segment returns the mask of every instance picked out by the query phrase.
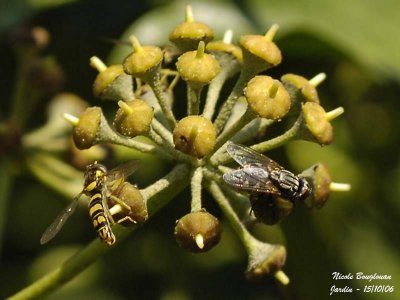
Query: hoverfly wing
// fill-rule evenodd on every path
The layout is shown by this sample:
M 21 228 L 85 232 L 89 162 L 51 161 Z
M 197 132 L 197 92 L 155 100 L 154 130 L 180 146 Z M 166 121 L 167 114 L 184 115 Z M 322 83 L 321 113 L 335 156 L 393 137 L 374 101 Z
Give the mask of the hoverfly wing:
M 234 160 L 239 164 L 243 166 L 250 164 L 261 164 L 265 166 L 269 170 L 279 169 L 280 170 L 285 169 L 277 163 L 271 159 L 267 157 L 248 147 L 242 145 L 236 144 L 231 142 L 227 147 L 227 151 Z
M 138 160 L 131 160 L 121 164 L 115 168 L 107 172 L 107 180 L 109 181 L 116 180 L 122 178 L 124 179 L 128 177 L 135 172 L 138 166 Z
M 79 198 L 81 197 L 82 193 L 81 193 L 75 197 L 72 201 L 56 218 L 53 222 L 45 231 L 42 236 L 40 240 L 40 244 L 44 244 L 48 242 L 56 236 L 66 222 L 69 217 L 73 214 L 77 206 Z
M 271 194 L 275 195 L 279 195 L 280 193 L 277 187 L 271 182 L 269 178 L 268 171 L 265 169 L 253 164 L 254 165 L 245 165 L 244 167 L 225 174 L 223 176 L 224 181 L 229 185 L 238 189 L 253 192 L 259 192 Z

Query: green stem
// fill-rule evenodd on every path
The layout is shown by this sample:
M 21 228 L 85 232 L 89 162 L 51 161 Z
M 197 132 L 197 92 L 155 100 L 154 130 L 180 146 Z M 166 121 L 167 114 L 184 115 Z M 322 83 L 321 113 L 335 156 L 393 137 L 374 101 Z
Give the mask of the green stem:
M 222 63 L 220 59 L 219 61 L 221 66 L 223 66 L 220 72 L 211 82 L 208 88 L 208 90 L 205 105 L 203 112 L 203 116 L 211 120 L 215 112 L 215 108 L 217 103 L 223 86 L 227 79 L 237 73 L 240 68 L 239 62 L 235 59 L 229 59 L 229 61 L 225 61 L 228 59 L 224 59 Z M 226 56 L 228 55 L 223 55 Z
M 238 236 L 248 251 L 248 249 L 252 241 L 254 240 L 254 237 L 250 234 L 246 228 L 241 222 L 239 218 L 229 202 L 218 185 L 215 181 L 210 181 L 207 188 L 215 199 L 223 212 L 225 217 L 227 218 L 231 226 L 235 231 Z
M 191 177 L 191 198 L 192 196 L 191 205 L 191 212 L 201 211 L 202 207 L 201 194 L 202 187 L 203 171 L 202 167 L 197 167 L 194 171 Z
M 152 88 L 153 92 L 156 97 L 165 116 L 172 130 L 176 125 L 176 120 L 174 115 L 173 114 L 172 109 L 168 103 L 166 96 L 166 94 L 163 89 L 159 74 L 158 73 L 153 76 L 151 80 L 148 80 L 148 85 Z
M 41 299 L 46 295 L 62 286 L 88 267 L 100 257 L 113 248 L 107 246 L 98 239 L 96 239 L 53 271 L 49 273 L 29 286 L 8 298 L 12 300 L 27 299 Z M 147 201 L 149 216 L 152 216 L 172 199 L 187 186 L 189 176 L 189 168 L 184 165 L 177 165 L 171 172 L 164 177 L 145 189 L 141 190 L 142 195 Z M 132 229 L 126 229 L 114 225 L 113 230 L 120 241 L 127 237 L 136 227 Z
M 214 120 L 214 125 L 218 133 L 221 132 L 231 113 L 233 107 L 239 97 L 243 94 L 243 90 L 249 80 L 255 75 L 253 70 L 249 68 L 243 68 L 237 81 L 231 93 L 228 98 L 224 103 L 215 121 Z
M 187 114 L 190 115 L 199 115 L 200 99 L 202 89 L 202 87 L 194 87 L 192 84 L 188 83 L 187 86 L 187 106 L 188 104 L 187 110 Z
M 250 122 L 256 117 L 254 113 L 251 108 L 248 107 L 241 117 L 233 124 L 219 135 L 216 141 L 216 145 L 215 145 L 214 149 L 218 149 L 237 133 L 245 126 Z

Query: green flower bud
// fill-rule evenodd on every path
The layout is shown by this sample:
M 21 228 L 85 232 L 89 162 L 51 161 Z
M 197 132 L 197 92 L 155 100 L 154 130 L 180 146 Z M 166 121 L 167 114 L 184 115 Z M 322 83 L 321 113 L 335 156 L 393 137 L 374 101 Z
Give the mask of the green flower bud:
M 253 257 L 249 256 L 249 263 L 246 272 L 246 277 L 249 279 L 260 279 L 269 276 L 274 276 L 280 280 L 283 284 L 287 284 L 289 280 L 286 276 L 281 270 L 285 263 L 286 259 L 286 249 L 282 246 L 278 245 L 274 245 L 272 248 L 270 244 L 263 246 L 263 243 L 259 242 L 261 244 L 253 250 L 254 252 Z
M 115 221 L 124 226 L 140 225 L 144 223 L 148 218 L 148 213 L 146 203 L 139 189 L 130 183 L 128 182 L 124 182 L 113 195 L 123 202 L 127 207 L 119 207 L 118 211 L 113 214 L 113 217 Z M 120 205 L 111 198 L 110 203 L 112 205 Z M 113 213 L 113 207 L 109 210 Z
M 240 41 L 240 45 L 243 51 L 243 58 L 244 64 L 249 64 L 259 69 L 258 71 L 260 72 L 269 68 L 277 65 L 281 63 L 282 58 L 280 50 L 272 40 L 272 39 L 278 28 L 278 26 L 274 24 L 270 29 L 265 36 L 259 35 L 246 35 L 241 37 Z
M 200 41 L 207 42 L 213 39 L 214 35 L 213 31 L 210 27 L 205 24 L 198 22 L 194 21 L 191 7 L 188 5 L 186 8 L 186 20 L 173 29 L 169 36 L 169 40 L 177 46 L 180 50 L 184 52 L 189 51 L 196 49 Z
M 313 85 L 310 81 L 303 77 L 299 75 L 289 73 L 282 76 L 281 79 L 283 83 L 288 90 L 294 98 L 300 98 L 300 101 L 305 102 L 309 101 L 310 102 L 314 102 L 319 103 L 319 98 L 317 90 L 315 85 Z
M 319 209 L 323 207 L 326 203 L 332 191 L 338 191 L 342 192 L 349 191 L 351 187 L 348 183 L 340 183 L 332 182 L 331 176 L 328 170 L 325 165 L 321 163 L 318 163 L 303 171 L 299 176 L 305 178 L 309 183 L 312 189 L 312 193 L 310 195 L 305 201 L 306 205 L 310 207 Z
M 325 111 L 322 106 L 315 102 L 307 102 L 302 105 L 302 109 L 305 121 L 306 126 L 312 136 L 312 138 L 322 145 L 327 145 L 331 143 L 333 139 L 333 128 L 328 119 L 326 115 L 327 115 Z
M 276 224 L 280 221 L 288 216 L 292 212 L 293 208 L 293 203 L 290 201 L 280 197 L 276 197 L 266 194 L 254 194 L 250 195 L 250 199 L 252 206 L 252 210 L 257 220 L 263 223 L 268 225 L 272 225 Z
M 215 145 L 216 141 L 216 136 L 217 134 L 215 128 L 210 120 L 205 118 L 206 117 L 192 115 L 184 118 L 178 122 L 173 132 L 173 139 L 175 146 L 175 148 L 183 152 L 200 158 L 206 155 L 212 151 Z
M 268 76 L 262 75 L 260 76 L 256 76 L 249 81 L 244 92 L 248 103 L 252 110 L 260 117 L 275 120 L 283 118 L 288 112 L 290 108 L 291 102 L 289 94 L 281 83 Z
M 209 250 L 215 246 L 220 240 L 222 228 L 217 218 L 205 211 L 199 211 L 195 212 L 192 212 L 186 215 L 177 221 L 175 228 L 175 236 L 176 240 L 181 247 L 195 253 L 204 252 Z
M 126 74 L 123 69 L 122 65 L 112 65 L 108 67 L 103 64 L 99 58 L 95 57 L 91 57 L 91 65 L 96 68 L 99 72 L 94 82 L 93 88 L 93 92 L 95 97 L 99 97 L 104 100 L 129 99 L 133 99 L 132 81 L 132 77 Z
M 220 68 L 218 61 L 212 55 L 204 53 L 204 42 L 201 41 L 198 46 L 198 50 L 194 51 L 187 52 L 181 55 L 178 59 L 176 66 L 179 73 L 182 78 L 187 81 L 191 84 L 202 86 L 209 83 L 219 72 Z
M 123 102 L 125 101 L 119 101 L 118 104 L 120 108 L 117 112 L 114 121 L 114 126 L 119 133 L 126 136 L 133 137 L 147 133 L 150 127 L 154 114 L 153 108 L 144 101 L 139 99 L 136 99 L 132 101 Z
M 145 80 L 155 72 L 160 68 L 163 58 L 163 54 L 162 50 L 158 47 L 154 46 L 141 46 L 139 42 L 134 35 L 130 38 L 134 51 L 127 57 L 125 59 L 123 63 L 123 68 L 126 73 L 135 77 Z
M 240 62 L 244 61 L 243 60 L 243 56 L 241 48 L 233 44 L 220 40 L 222 41 L 215 41 L 209 42 L 206 46 L 206 50 L 209 52 L 217 54 L 221 54 L 230 55 Z
M 100 107 L 89 107 L 81 114 L 78 120 L 70 120 L 74 123 L 73 135 L 73 139 L 75 144 L 77 148 L 81 150 L 89 148 L 95 144 L 95 139 L 100 125 L 102 112 Z

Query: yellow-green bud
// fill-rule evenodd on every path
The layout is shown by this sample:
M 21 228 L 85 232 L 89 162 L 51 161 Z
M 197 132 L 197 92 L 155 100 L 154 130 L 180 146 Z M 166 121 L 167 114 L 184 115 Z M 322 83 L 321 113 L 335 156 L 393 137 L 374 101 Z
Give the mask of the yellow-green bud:
M 198 49 L 194 51 L 190 51 L 183 54 L 178 58 L 176 65 L 178 71 L 180 75 L 184 80 L 194 84 L 203 85 L 207 84 L 220 72 L 220 67 L 218 61 L 211 55 L 204 52 L 204 42 L 200 42 Z
M 81 114 L 73 130 L 73 139 L 75 144 L 77 148 L 82 150 L 87 149 L 94 145 L 96 136 L 100 125 L 102 112 L 101 113 L 101 108 L 97 107 L 89 107 Z
M 210 120 L 204 117 L 192 115 L 184 118 L 178 122 L 173 132 L 173 139 L 175 146 L 175 148 L 183 152 L 200 158 L 206 155 L 212 151 L 215 145 L 216 141 L 216 136 L 217 134 L 215 128 Z
M 243 61 L 243 56 L 241 48 L 233 44 L 222 42 L 224 41 L 211 41 L 213 42 L 209 42 L 206 46 L 206 50 L 209 52 L 214 53 L 223 53 L 231 55 L 241 62 Z
M 319 144 L 323 145 L 327 145 L 331 143 L 333 139 L 333 128 L 328 119 L 327 120 L 327 115 L 325 111 L 322 106 L 315 102 L 307 102 L 302 105 L 302 109 L 305 121 L 306 126 L 312 136 Z
M 122 209 L 118 212 L 113 215 L 114 220 L 120 224 L 124 226 L 140 225 L 144 223 L 148 218 L 148 213 L 146 203 L 139 189 L 130 183 L 128 182 L 124 182 L 113 195 L 120 199 L 128 207 L 122 207 Z M 111 204 L 118 204 L 111 199 Z M 122 219 L 124 221 L 118 221 Z M 127 209 L 129 206 L 129 210 Z
M 300 100 L 303 101 L 307 101 L 319 103 L 319 99 L 317 90 L 315 86 L 310 83 L 307 79 L 299 75 L 289 73 L 282 76 L 281 79 L 282 81 L 289 90 L 293 91 L 293 94 L 296 95 L 300 94 L 301 98 Z
M 210 27 L 203 23 L 197 22 L 194 20 L 192 11 L 191 6 L 187 5 L 185 13 L 186 13 L 185 19 L 186 18 L 185 22 L 182 23 L 175 27 L 169 36 L 169 40 L 175 44 L 180 50 L 184 52 L 189 51 L 196 49 L 200 41 L 207 42 L 213 39 L 214 35 L 213 31 Z
M 252 206 L 252 210 L 257 220 L 263 223 L 268 225 L 272 225 L 276 224 L 280 221 L 288 216 L 292 212 L 293 208 L 293 203 L 290 201 L 280 197 L 275 197 L 270 195 L 264 194 L 260 194 L 256 195 L 251 195 L 250 199 Z
M 244 64 L 250 64 L 257 67 L 260 71 L 273 67 L 281 63 L 282 57 L 280 50 L 272 40 L 273 37 L 278 27 L 275 24 L 267 33 L 266 35 L 245 35 L 240 38 L 240 45 L 243 51 L 243 58 Z
M 95 97 L 99 97 L 104 100 L 128 99 L 133 97 L 132 86 L 132 77 L 126 74 L 123 69 L 122 65 L 112 65 L 99 72 L 94 82 L 93 89 L 93 93 Z
M 275 120 L 283 118 L 289 111 L 291 104 L 290 96 L 284 87 L 279 81 L 275 80 L 271 77 L 264 75 L 256 76 L 249 81 L 245 90 L 245 95 L 248 103 L 252 110 L 260 117 Z
M 114 121 L 114 126 L 119 133 L 126 136 L 133 137 L 147 133 L 149 129 L 154 115 L 154 111 L 152 107 L 144 101 L 139 99 L 134 100 L 125 102 L 121 101 L 117 102 L 120 107 L 117 112 Z
M 141 46 L 136 37 L 132 36 L 131 41 L 133 45 L 134 51 L 127 57 L 125 59 L 123 63 L 123 68 L 126 73 L 135 77 L 142 78 L 146 79 L 148 75 L 156 71 L 161 65 L 163 58 L 163 52 L 159 47 L 155 46 Z
M 196 212 L 192 212 L 186 215 L 177 221 L 175 228 L 175 236 L 176 240 L 181 247 L 195 253 L 204 252 L 209 250 L 215 246 L 220 240 L 222 229 L 218 219 L 209 213 L 204 211 L 198 211 Z

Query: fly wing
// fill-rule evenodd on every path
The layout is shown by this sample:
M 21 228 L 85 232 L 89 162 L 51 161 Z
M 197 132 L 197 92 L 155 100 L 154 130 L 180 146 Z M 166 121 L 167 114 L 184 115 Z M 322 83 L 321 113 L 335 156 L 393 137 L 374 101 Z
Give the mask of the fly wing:
M 269 171 L 278 169 L 279 170 L 285 169 L 277 163 L 271 159 L 248 147 L 242 145 L 236 144 L 231 142 L 227 147 L 227 151 L 234 160 L 239 164 L 243 166 L 250 164 L 261 164 L 266 167 Z
M 72 201 L 56 218 L 53 222 L 45 231 L 42 236 L 40 240 L 40 244 L 44 244 L 48 242 L 56 236 L 66 222 L 69 217 L 73 214 L 77 206 L 79 198 L 83 194 L 81 193 L 75 197 Z
M 124 179 L 128 177 L 135 172 L 138 166 L 138 160 L 131 160 L 121 164 L 115 168 L 107 172 L 107 177 L 109 182 L 110 181 L 116 180 L 121 178 Z
M 270 181 L 269 176 L 269 171 L 257 164 L 251 165 L 246 165 L 242 168 L 225 174 L 223 176 L 224 181 L 229 185 L 240 190 L 245 190 L 245 191 L 266 193 L 276 195 L 280 195 L 278 188 Z

